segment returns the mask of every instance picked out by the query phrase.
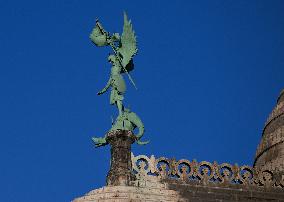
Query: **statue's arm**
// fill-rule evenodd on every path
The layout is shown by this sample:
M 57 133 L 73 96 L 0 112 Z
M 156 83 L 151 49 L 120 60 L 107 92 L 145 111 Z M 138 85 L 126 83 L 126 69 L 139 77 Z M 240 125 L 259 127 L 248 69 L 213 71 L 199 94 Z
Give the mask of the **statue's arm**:
M 112 81 L 112 78 L 110 78 L 107 83 L 106 85 L 102 90 L 97 93 L 99 95 L 100 95 L 106 92 L 111 85 Z

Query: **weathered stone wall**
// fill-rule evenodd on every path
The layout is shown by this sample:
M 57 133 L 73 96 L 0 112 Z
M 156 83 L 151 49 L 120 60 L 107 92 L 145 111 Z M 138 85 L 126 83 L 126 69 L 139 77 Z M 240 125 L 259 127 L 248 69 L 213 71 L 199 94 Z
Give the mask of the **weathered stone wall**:
M 151 202 L 157 201 L 174 202 L 236 202 L 256 202 L 260 201 L 264 202 L 268 201 L 275 202 L 284 202 L 284 195 L 283 190 L 278 189 L 272 190 L 266 190 L 265 188 L 247 189 L 243 187 L 227 187 L 208 185 L 196 185 L 184 184 L 180 182 L 168 181 L 169 182 L 164 182 L 164 186 L 168 188 L 160 187 L 147 187 L 125 186 L 108 186 L 98 189 L 92 191 L 88 193 L 84 196 L 76 199 L 72 202 Z
M 283 189 L 275 188 L 271 188 L 267 189 L 263 187 L 256 187 L 237 185 L 225 186 L 218 184 L 219 185 L 213 184 L 205 184 L 207 185 L 199 184 L 185 184 L 179 181 L 170 180 L 166 183 L 168 183 L 168 189 L 175 190 L 179 192 L 179 197 L 188 199 L 186 201 L 203 202 L 235 202 L 239 201 L 240 202 L 249 202 L 270 201 L 279 202 L 284 201 L 284 194 Z

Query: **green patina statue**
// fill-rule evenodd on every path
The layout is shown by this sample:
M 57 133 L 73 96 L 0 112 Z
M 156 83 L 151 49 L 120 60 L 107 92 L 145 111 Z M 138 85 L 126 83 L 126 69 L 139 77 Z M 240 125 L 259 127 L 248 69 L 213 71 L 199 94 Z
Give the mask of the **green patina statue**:
M 106 85 L 102 90 L 98 92 L 98 96 L 104 93 L 109 89 L 111 89 L 110 98 L 110 104 L 115 105 L 118 109 L 119 114 L 112 126 L 111 131 L 118 130 L 129 130 L 133 131 L 135 128 L 139 128 L 139 132 L 136 136 L 136 142 L 139 144 L 146 144 L 149 142 L 141 142 L 140 140 L 144 133 L 144 126 L 142 122 L 138 116 L 133 112 L 128 109 L 124 108 L 123 102 L 126 89 L 126 85 L 122 74 L 127 74 L 128 78 L 136 89 L 137 89 L 135 84 L 129 73 L 131 71 L 134 69 L 133 56 L 137 54 L 137 45 L 135 33 L 132 28 L 131 20 L 128 20 L 126 13 L 124 13 L 124 21 L 123 32 L 121 36 L 117 33 L 111 34 L 106 32 L 97 19 L 96 25 L 92 32 L 90 36 L 91 41 L 98 47 L 105 46 L 111 46 L 114 54 L 109 55 L 108 60 L 112 65 L 110 77 Z M 102 146 L 107 144 L 106 137 L 102 138 L 96 138 L 92 138 L 96 146 Z
M 123 96 L 126 90 L 126 85 L 122 75 L 121 74 L 121 70 L 122 68 L 118 60 L 114 55 L 110 55 L 108 58 L 109 62 L 112 64 L 111 73 L 110 77 L 105 87 L 99 92 L 98 91 L 98 95 L 100 95 L 104 93 L 111 87 L 110 102 L 111 105 L 117 104 L 116 105 L 119 111 L 119 115 L 121 115 L 122 114 L 123 106 L 122 102 L 124 98 Z

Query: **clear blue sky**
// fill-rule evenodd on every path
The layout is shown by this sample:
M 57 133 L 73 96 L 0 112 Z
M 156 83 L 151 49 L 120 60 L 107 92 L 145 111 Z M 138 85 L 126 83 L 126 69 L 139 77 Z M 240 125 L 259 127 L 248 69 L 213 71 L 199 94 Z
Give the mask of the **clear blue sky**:
M 121 32 L 123 21 L 123 10 L 127 11 L 138 37 L 139 53 L 135 58 L 135 69 L 132 73 L 138 87 L 137 92 L 130 84 L 124 101 L 142 118 L 146 128 L 144 139 L 152 140 L 150 144 L 143 147 L 134 145 L 133 150 L 135 154 L 141 154 L 202 160 L 246 164 L 252 164 L 265 120 L 274 106 L 278 95 L 284 84 L 284 1 L 210 1 L 113 1 L 76 0 L 20 1 L 0 1 L 0 94 L 0 138 L 0 183 L 1 201 L 10 202 L 58 202 L 69 201 L 93 189 L 103 186 L 109 165 L 109 147 L 95 149 L 91 141 L 92 136 L 102 136 L 110 127 L 110 116 L 117 113 L 115 107 L 109 105 L 109 95 L 98 96 L 95 94 L 103 87 L 108 79 L 110 67 L 106 60 L 110 48 L 97 48 L 90 41 L 88 37 L 98 17 L 109 32 Z

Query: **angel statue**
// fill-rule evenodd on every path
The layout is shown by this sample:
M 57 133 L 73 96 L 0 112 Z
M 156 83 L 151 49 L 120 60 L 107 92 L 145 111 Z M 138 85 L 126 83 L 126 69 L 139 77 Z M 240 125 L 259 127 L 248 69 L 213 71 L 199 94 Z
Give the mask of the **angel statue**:
M 110 74 L 110 78 L 105 86 L 102 90 L 98 92 L 98 96 L 104 93 L 109 89 L 111 90 L 110 95 L 110 104 L 114 105 L 118 108 L 119 114 L 115 121 L 112 124 L 111 131 L 120 130 L 128 130 L 133 131 L 136 127 L 140 131 L 135 135 L 137 143 L 141 145 L 149 143 L 140 141 L 140 140 L 144 133 L 144 126 L 142 122 L 138 116 L 133 112 L 128 109 L 124 108 L 123 101 L 126 90 L 126 86 L 125 82 L 123 78 L 123 74 L 127 74 L 129 79 L 136 89 L 137 89 L 134 82 L 131 77 L 129 73 L 131 71 L 134 69 L 133 56 L 137 54 L 137 45 L 135 33 L 132 28 L 131 20 L 128 20 L 126 13 L 124 13 L 124 21 L 123 32 L 121 36 L 117 33 L 111 34 L 104 29 L 97 19 L 96 25 L 92 32 L 90 36 L 91 41 L 98 47 L 105 46 L 111 46 L 113 53 L 109 55 L 108 60 L 112 65 Z M 105 137 L 98 137 L 100 138 L 93 137 L 92 139 L 97 147 L 102 146 L 108 144 Z
M 111 87 L 110 100 L 110 105 L 116 105 L 118 109 L 120 115 L 122 115 L 124 94 L 126 90 L 126 86 L 122 74 L 126 73 L 134 86 L 136 88 L 135 84 L 128 72 L 134 69 L 133 60 L 132 61 L 133 56 L 137 54 L 136 38 L 135 33 L 132 28 L 131 21 L 127 19 L 126 13 L 124 13 L 124 23 L 123 32 L 120 38 L 118 32 L 111 35 L 107 32 L 104 29 L 97 19 L 96 25 L 91 34 L 90 37 L 93 43 L 98 46 L 105 46 L 110 45 L 112 48 L 114 53 L 113 55 L 109 55 L 108 60 L 112 65 L 110 77 L 106 85 L 102 90 L 98 92 L 98 96 L 104 93 Z

